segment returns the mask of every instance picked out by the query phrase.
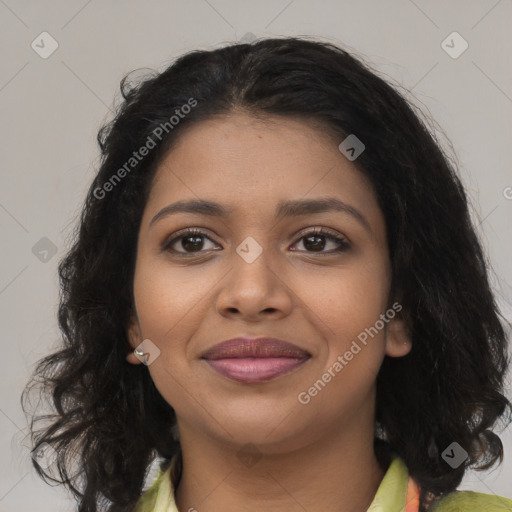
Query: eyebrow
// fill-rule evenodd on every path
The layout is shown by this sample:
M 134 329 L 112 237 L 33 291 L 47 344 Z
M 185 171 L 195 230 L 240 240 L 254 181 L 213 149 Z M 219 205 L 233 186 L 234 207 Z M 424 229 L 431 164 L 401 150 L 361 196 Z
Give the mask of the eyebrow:
M 280 220 L 287 217 L 293 217 L 335 211 L 349 214 L 361 223 L 367 230 L 371 232 L 371 228 L 369 223 L 362 213 L 354 207 L 336 198 L 329 197 L 320 199 L 280 201 L 277 206 L 275 216 L 276 220 Z M 227 218 L 232 213 L 232 209 L 210 200 L 194 199 L 180 201 L 170 204 L 159 211 L 152 219 L 149 224 L 150 226 L 160 219 L 178 213 L 192 213 L 209 216 Z

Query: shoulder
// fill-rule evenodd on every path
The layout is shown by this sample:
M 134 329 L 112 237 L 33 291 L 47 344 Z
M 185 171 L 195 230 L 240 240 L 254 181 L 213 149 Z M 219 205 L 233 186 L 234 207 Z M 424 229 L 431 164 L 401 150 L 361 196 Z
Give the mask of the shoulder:
M 433 507 L 432 512 L 512 512 L 512 500 L 501 496 L 470 491 L 454 491 L 440 499 L 436 506 Z

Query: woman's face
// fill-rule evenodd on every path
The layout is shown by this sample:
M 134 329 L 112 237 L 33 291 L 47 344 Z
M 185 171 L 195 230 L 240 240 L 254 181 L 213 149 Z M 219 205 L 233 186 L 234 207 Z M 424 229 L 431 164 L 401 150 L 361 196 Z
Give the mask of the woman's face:
M 140 227 L 134 283 L 136 314 L 128 333 L 133 349 L 145 339 L 144 351 L 151 353 L 147 368 L 159 392 L 176 412 L 180 434 L 193 431 L 225 443 L 252 443 L 276 451 L 296 448 L 352 422 L 373 430 L 375 379 L 385 354 L 395 357 L 406 355 L 411 348 L 402 325 L 388 301 L 391 277 L 384 219 L 369 181 L 338 149 L 338 144 L 306 121 L 269 116 L 263 122 L 240 112 L 192 125 L 158 167 Z M 222 341 L 238 337 L 269 337 L 287 341 L 307 353 L 307 357 L 236 361 L 223 355 L 219 363 L 203 358 L 204 353 Z M 168 206 L 187 201 L 206 201 L 218 204 L 217 208 L 159 213 Z M 314 202 L 328 199 L 339 208 L 314 208 Z M 141 362 L 131 352 L 126 359 L 135 365 Z M 196 232 L 186 235 L 184 228 L 194 228 Z

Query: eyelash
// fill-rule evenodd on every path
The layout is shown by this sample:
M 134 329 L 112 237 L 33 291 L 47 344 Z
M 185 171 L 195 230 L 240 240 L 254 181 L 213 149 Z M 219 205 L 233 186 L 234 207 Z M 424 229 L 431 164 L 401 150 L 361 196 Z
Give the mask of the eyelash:
M 330 255 L 344 252 L 350 248 L 350 245 L 347 239 L 324 228 L 314 228 L 309 231 L 303 233 L 293 245 L 294 245 L 308 236 L 323 236 L 339 244 L 339 248 L 327 252 L 323 251 L 309 251 L 301 250 L 295 252 L 304 252 L 312 254 L 319 254 Z M 164 241 L 161 248 L 164 251 L 170 252 L 176 255 L 186 257 L 193 256 L 207 252 L 203 250 L 195 252 L 185 252 L 177 251 L 171 248 L 174 243 L 186 237 L 198 236 L 202 236 L 214 242 L 208 235 L 207 233 L 198 228 L 187 228 L 176 233 L 178 235 Z

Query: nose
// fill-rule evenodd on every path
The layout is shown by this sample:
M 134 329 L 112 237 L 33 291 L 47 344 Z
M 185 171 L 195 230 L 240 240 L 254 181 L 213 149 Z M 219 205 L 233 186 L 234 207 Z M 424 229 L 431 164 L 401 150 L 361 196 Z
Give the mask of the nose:
M 237 317 L 248 322 L 257 322 L 267 318 L 278 319 L 283 318 L 291 313 L 293 305 L 293 292 L 286 280 L 283 272 L 276 268 L 275 261 L 269 251 L 264 249 L 257 259 L 251 262 L 247 261 L 237 253 L 233 251 L 232 268 L 221 282 L 221 288 L 217 296 L 216 303 L 217 312 L 226 317 Z

